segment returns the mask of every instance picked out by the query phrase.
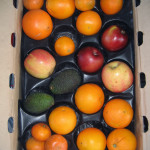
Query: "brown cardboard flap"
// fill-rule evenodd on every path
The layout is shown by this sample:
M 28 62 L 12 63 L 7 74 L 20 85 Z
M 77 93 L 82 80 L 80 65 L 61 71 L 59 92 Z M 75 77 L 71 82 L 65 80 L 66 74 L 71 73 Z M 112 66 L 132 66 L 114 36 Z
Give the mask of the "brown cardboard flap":
M 19 91 L 19 87 L 20 63 L 20 49 L 21 25 L 20 27 L 21 21 L 21 13 L 18 13 L 18 11 L 21 11 L 22 6 L 21 1 L 18 1 L 18 8 L 20 9 L 16 9 L 13 5 L 13 1 L 1 0 L 0 3 L 0 12 L 1 10 L 0 16 L 1 20 L 0 27 L 0 34 L 1 32 L 0 40 L 0 134 L 0 150 L 10 150 L 14 149 L 15 150 L 17 149 L 18 127 L 18 107 Z M 12 46 L 11 41 L 11 36 L 13 32 L 16 35 L 15 38 L 16 39 L 14 47 Z M 13 74 L 14 76 L 14 86 L 13 83 Z M 11 84 L 9 81 L 11 77 Z M 13 133 L 8 133 L 11 132 Z
M 141 36 L 143 33 L 143 44 L 140 38 L 139 43 L 143 45 L 140 45 L 137 50 L 138 52 L 136 59 L 138 62 L 138 78 L 139 80 L 137 84 L 140 90 L 138 91 L 141 92 L 136 94 L 137 99 L 140 99 L 140 101 L 138 101 L 138 109 L 140 109 L 140 110 L 139 114 L 143 122 L 143 116 L 145 116 L 149 122 L 150 120 L 150 99 L 149 101 L 150 93 L 150 19 L 150 1 L 148 0 L 141 0 L 141 4 L 137 7 L 137 14 L 136 14 L 138 18 L 137 22 L 138 26 L 137 31 L 142 31 L 140 32 Z M 142 134 L 143 138 L 143 149 L 145 150 L 149 149 L 150 145 L 150 130 L 148 130 L 148 131 Z M 140 87 L 140 74 L 141 72 L 145 74 L 146 80 L 146 85 L 141 88 Z M 145 128 L 147 126 L 146 124 Z M 144 129 L 144 124 L 143 127 Z M 142 121 L 141 123 L 143 123 Z

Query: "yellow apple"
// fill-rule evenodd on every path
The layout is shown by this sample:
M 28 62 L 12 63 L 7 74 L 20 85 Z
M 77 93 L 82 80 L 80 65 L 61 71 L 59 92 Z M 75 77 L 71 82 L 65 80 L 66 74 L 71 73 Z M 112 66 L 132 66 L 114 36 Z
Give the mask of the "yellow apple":
M 125 63 L 121 61 L 113 61 L 105 65 L 103 69 L 102 70 L 102 80 L 105 87 L 110 91 L 116 93 L 122 92 L 126 90 L 132 85 L 133 81 L 133 74 L 131 68 Z

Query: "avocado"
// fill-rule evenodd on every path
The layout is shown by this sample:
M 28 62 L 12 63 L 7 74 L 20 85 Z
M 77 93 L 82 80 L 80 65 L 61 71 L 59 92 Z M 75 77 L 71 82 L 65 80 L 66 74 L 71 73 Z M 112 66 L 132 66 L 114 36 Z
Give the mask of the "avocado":
M 80 85 L 81 81 L 81 76 L 78 71 L 77 71 L 74 69 L 68 69 L 64 70 L 57 74 L 55 78 L 50 82 L 50 91 L 54 94 L 65 94 L 73 91 L 74 90 Z
M 54 106 L 54 99 L 51 95 L 44 93 L 40 92 L 37 92 L 33 93 L 27 96 L 26 100 L 23 102 L 23 106 L 25 110 L 32 114 L 36 114 L 37 115 L 44 112 L 49 109 L 53 104 Z

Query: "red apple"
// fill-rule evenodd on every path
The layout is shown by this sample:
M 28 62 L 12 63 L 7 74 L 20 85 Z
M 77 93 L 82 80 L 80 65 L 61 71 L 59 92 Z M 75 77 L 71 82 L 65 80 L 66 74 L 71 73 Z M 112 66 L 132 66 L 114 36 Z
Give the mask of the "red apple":
M 128 36 L 126 32 L 124 32 L 126 31 L 122 29 L 116 25 L 111 25 L 113 26 L 108 27 L 104 32 L 102 35 L 101 40 L 102 46 L 106 49 L 110 51 L 117 51 L 122 49 L 127 45 L 128 41 Z
M 28 73 L 34 77 L 42 79 L 46 78 L 53 73 L 53 71 L 56 65 L 56 62 L 54 58 L 50 53 L 45 50 L 41 49 L 36 49 L 29 53 L 29 54 L 25 59 L 24 64 L 25 68 Z
M 104 62 L 104 58 L 101 52 L 97 48 L 88 46 L 83 48 L 78 52 L 77 57 L 77 62 L 79 66 L 79 67 L 83 72 L 88 73 L 94 73 L 99 70 L 102 66 Z
M 117 93 L 122 92 L 126 90 L 132 85 L 133 81 L 133 74 L 129 66 L 123 62 L 121 61 L 114 61 L 112 62 L 111 62 L 107 64 L 103 67 L 101 77 L 102 75 L 102 80 L 106 88 L 112 92 L 113 92 Z

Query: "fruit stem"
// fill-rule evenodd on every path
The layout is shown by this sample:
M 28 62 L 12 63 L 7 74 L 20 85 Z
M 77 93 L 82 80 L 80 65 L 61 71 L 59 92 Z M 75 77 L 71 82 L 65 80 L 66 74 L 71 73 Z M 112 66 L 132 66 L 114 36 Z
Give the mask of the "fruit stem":
M 126 34 L 125 30 L 121 30 L 121 34 L 125 35 Z
M 119 61 L 118 63 L 114 63 L 112 66 L 108 66 L 113 70 L 119 66 L 120 65 Z
M 93 51 L 93 55 L 96 56 L 98 55 L 96 51 Z
M 116 148 L 118 146 L 115 144 L 113 144 L 113 147 Z

